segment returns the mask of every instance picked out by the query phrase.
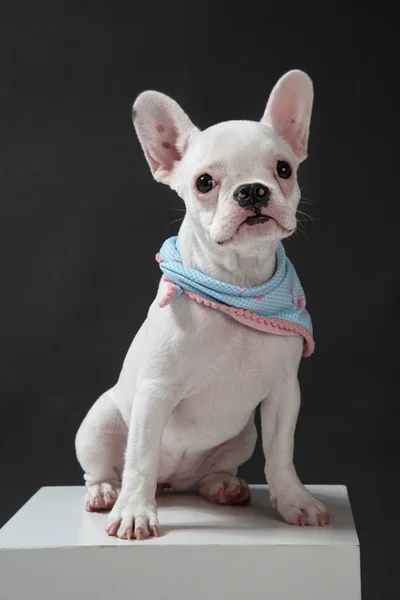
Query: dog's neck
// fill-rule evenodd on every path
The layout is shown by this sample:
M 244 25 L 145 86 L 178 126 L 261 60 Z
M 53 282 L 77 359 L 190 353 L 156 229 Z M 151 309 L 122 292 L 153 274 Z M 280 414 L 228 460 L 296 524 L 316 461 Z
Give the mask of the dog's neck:
M 241 254 L 234 248 L 221 248 L 210 242 L 202 232 L 198 232 L 191 224 L 190 220 L 186 215 L 179 232 L 179 247 L 182 260 L 185 266 L 195 269 L 217 280 L 234 285 L 251 287 L 260 285 L 271 279 L 276 267 L 276 250 L 279 242 L 277 240 L 265 241 L 256 248 L 252 249 L 252 255 Z

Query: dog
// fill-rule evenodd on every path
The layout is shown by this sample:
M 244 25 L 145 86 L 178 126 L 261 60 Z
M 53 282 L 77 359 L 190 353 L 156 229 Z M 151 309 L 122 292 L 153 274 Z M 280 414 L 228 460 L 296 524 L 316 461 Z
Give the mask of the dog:
M 227 121 L 200 131 L 173 99 L 156 91 L 141 92 L 133 106 L 133 123 L 154 179 L 170 186 L 185 203 L 186 212 L 176 239 L 171 239 L 157 257 L 163 273 L 155 299 L 128 352 L 117 383 L 94 402 L 76 435 L 76 450 L 87 487 L 85 506 L 87 511 L 110 510 L 106 532 L 123 539 L 141 539 L 159 535 L 156 495 L 166 487 L 176 490 L 194 490 L 212 502 L 229 505 L 250 503 L 248 483 L 237 477 L 238 468 L 252 456 L 256 444 L 255 409 L 260 405 L 265 471 L 272 503 L 286 522 L 295 525 L 327 526 L 332 519 L 326 507 L 312 497 L 298 478 L 293 464 L 294 436 L 300 404 L 300 391 L 297 373 L 302 355 L 312 353 L 313 343 L 304 294 L 281 243 L 295 231 L 300 190 L 297 181 L 298 166 L 306 157 L 313 98 L 313 85 L 309 75 L 295 69 L 285 74 L 274 86 L 261 121 Z M 253 308 L 264 296 L 252 296 L 254 289 L 274 293 L 270 304 L 275 312 L 272 317 Z M 232 297 L 233 307 L 223 301 Z M 276 272 L 281 279 L 277 288 Z

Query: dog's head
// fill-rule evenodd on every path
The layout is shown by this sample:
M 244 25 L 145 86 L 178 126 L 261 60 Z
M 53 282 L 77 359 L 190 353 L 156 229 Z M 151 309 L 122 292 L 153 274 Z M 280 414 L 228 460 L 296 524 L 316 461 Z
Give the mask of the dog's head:
M 213 244 L 243 252 L 250 246 L 265 239 L 278 240 L 290 235 L 296 229 L 296 211 L 300 196 L 297 175 L 298 164 L 306 158 L 314 89 L 309 76 L 300 71 L 290 71 L 279 80 L 271 94 L 261 121 L 230 121 L 221 123 L 200 131 L 175 101 L 163 94 L 153 91 L 146 91 L 139 95 L 133 106 L 133 119 L 136 131 L 153 174 L 156 180 L 170 185 L 184 201 L 192 227 L 200 231 Z

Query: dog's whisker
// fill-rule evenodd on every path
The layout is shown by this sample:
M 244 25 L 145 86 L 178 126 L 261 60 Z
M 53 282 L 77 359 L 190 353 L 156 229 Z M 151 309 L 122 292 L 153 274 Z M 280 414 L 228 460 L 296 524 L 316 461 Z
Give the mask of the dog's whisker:
M 182 218 L 179 218 L 169 223 L 168 222 L 167 228 L 176 223 L 179 222 L 183 221 L 184 217 L 180 217 Z
M 301 223 L 303 226 L 307 226 L 310 222 L 313 224 L 314 224 L 314 221 L 312 219 L 308 219 L 300 216 L 297 217 L 297 222 Z
M 319 219 L 316 217 L 314 217 L 303 211 L 299 210 L 297 210 L 297 215 L 299 215 L 302 217 L 304 217 L 305 221 L 306 222 L 311 221 L 309 222 L 315 223 L 316 219 L 317 220 Z
M 303 211 L 299 210 L 300 209 L 294 210 L 290 209 L 290 211 L 295 218 L 296 218 L 297 222 L 302 223 L 302 222 L 306 223 L 310 221 L 313 223 L 315 222 L 316 218 Z
M 301 187 L 300 188 L 301 193 L 304 189 L 306 189 L 313 184 L 316 183 L 316 180 L 315 180 L 308 182 L 308 183 Z
M 297 224 L 298 226 L 296 229 L 299 233 L 304 235 L 308 241 L 308 239 L 309 239 L 304 226 L 302 222 L 299 220 L 297 220 Z
M 307 198 L 303 196 L 301 196 L 299 203 L 300 204 L 305 204 L 313 206 L 315 205 L 315 201 Z

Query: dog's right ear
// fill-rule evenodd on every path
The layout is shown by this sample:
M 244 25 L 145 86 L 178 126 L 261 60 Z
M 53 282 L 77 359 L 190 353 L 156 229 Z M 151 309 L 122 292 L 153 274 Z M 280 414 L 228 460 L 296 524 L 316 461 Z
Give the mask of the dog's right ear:
M 285 74 L 278 82 L 275 86 L 271 94 L 261 121 L 271 127 L 288 142 L 300 162 L 306 158 L 307 154 L 307 147 L 312 109 L 313 101 L 313 85 L 309 76 L 301 70 L 292 70 Z
M 174 100 L 164 94 L 154 91 L 145 91 L 138 96 L 133 106 L 132 117 L 136 132 L 154 177 L 158 181 L 170 184 L 172 174 L 177 162 L 181 160 L 193 135 L 198 131 L 186 114 Z

